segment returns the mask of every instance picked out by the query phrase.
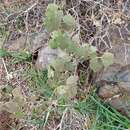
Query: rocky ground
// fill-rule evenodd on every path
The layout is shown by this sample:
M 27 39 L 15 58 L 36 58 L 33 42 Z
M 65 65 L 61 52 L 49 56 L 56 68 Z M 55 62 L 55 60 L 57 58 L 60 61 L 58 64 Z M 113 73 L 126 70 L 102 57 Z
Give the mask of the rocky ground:
M 0 50 L 0 124 L 0 130 L 77 130 L 83 130 L 87 129 L 94 130 L 125 130 L 129 129 L 130 119 L 130 0 L 98 0 L 100 1 L 92 0 L 87 1 L 83 0 L 68 0 L 64 1 L 56 0 L 55 2 L 63 6 L 64 10 L 74 16 L 76 20 L 76 29 L 74 30 L 72 38 L 80 44 L 84 44 L 88 43 L 97 47 L 99 52 L 109 51 L 114 54 L 114 63 L 109 67 L 95 74 L 87 72 L 87 64 L 79 66 L 79 70 L 83 71 L 85 75 L 83 78 L 90 77 L 93 82 L 92 84 L 81 83 L 82 85 L 77 97 L 76 100 L 78 100 L 72 108 L 68 109 L 66 107 L 68 104 L 63 105 L 54 100 L 50 100 L 50 96 L 52 91 L 47 85 L 46 73 L 41 71 L 50 63 L 50 61 L 58 55 L 58 51 L 48 48 L 48 42 L 50 35 L 44 27 L 43 22 L 45 18 L 45 10 L 48 4 L 55 1 L 51 0 L 40 0 L 36 1 L 30 0 L 7 0 L 3 1 L 0 1 L 0 48 L 7 50 L 4 52 Z M 5 57 L 1 57 L 2 54 Z M 100 118 L 101 122 L 98 121 Z

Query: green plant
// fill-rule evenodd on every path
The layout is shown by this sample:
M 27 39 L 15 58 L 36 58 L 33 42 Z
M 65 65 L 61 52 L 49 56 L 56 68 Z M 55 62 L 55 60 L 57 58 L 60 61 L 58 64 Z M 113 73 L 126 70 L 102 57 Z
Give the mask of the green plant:
M 103 67 L 107 67 L 113 63 L 113 54 L 106 52 L 102 55 L 99 56 L 97 53 L 97 48 L 88 44 L 86 44 L 82 46 L 76 43 L 71 39 L 70 35 L 73 30 L 75 27 L 76 23 L 74 17 L 69 14 L 65 15 L 64 14 L 63 10 L 61 10 L 59 6 L 55 4 L 49 4 L 47 8 L 46 13 L 45 26 L 47 29 L 51 34 L 51 38 L 48 43 L 50 48 L 55 49 L 59 49 L 65 54 L 62 56 L 58 57 L 52 62 L 48 68 L 48 72 L 49 78 L 52 82 L 52 83 L 54 87 L 55 85 L 57 94 L 60 95 L 70 97 L 70 98 L 75 97 L 77 88 L 77 83 L 74 83 L 78 81 L 78 80 L 75 72 L 78 64 L 81 61 L 89 60 L 90 64 L 90 68 L 95 72 L 100 71 Z M 71 79 L 71 85 L 66 83 L 66 82 Z M 71 93 L 71 96 L 69 96 L 69 93 Z M 66 77 L 65 74 L 68 73 Z M 74 93 L 71 92 L 74 90 Z M 63 77 L 61 78 L 58 77 Z
M 76 96 L 74 95 L 76 95 L 77 84 L 75 83 L 73 88 L 71 85 L 66 85 L 66 81 L 68 81 L 71 77 L 72 79 L 71 80 L 72 84 L 77 81 L 76 70 L 78 63 L 81 61 L 89 60 L 90 62 L 90 68 L 95 72 L 100 71 L 103 67 L 107 67 L 113 63 L 113 54 L 106 52 L 102 55 L 99 56 L 97 53 L 97 48 L 88 44 L 86 44 L 82 46 L 76 43 L 71 39 L 70 35 L 73 30 L 75 27 L 76 23 L 74 17 L 69 14 L 64 14 L 63 10 L 61 10 L 59 6 L 55 4 L 49 4 L 47 8 L 46 13 L 45 26 L 51 34 L 51 38 L 49 41 L 49 46 L 53 49 L 60 49 L 62 53 L 66 53 L 62 56 L 60 56 L 52 62 L 48 68 L 48 75 L 49 79 L 54 83 L 51 84 L 56 87 L 56 91 L 58 95 L 66 96 L 71 98 Z M 76 92 L 72 93 L 71 92 L 71 97 L 68 95 L 72 88 Z M 67 74 L 68 73 L 67 77 L 65 74 Z

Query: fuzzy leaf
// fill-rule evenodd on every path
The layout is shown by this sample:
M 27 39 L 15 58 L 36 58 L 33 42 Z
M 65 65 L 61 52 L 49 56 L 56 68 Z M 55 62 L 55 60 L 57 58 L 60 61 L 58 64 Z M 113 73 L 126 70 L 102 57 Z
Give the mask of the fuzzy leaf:
M 85 59 L 85 60 L 88 59 L 90 49 L 89 45 L 85 45 L 87 46 L 83 46 L 77 49 L 77 52 L 78 56 L 79 56 Z
M 74 28 L 75 26 L 75 21 L 74 17 L 73 17 L 70 15 L 65 15 L 63 18 L 63 28 L 66 30 L 70 30 Z
M 99 71 L 103 66 L 101 62 L 96 58 L 94 58 L 90 60 L 90 68 L 95 72 Z
M 5 107 L 5 110 L 13 114 L 17 111 L 21 110 L 20 109 L 19 106 L 16 102 L 10 101 L 11 102 L 6 102 L 3 107 L 4 109 Z
M 93 46 L 90 46 L 90 49 L 89 56 L 91 59 L 96 57 L 97 53 L 97 48 Z
M 63 11 L 59 10 L 57 5 L 55 4 L 49 4 L 48 6 L 45 15 L 46 13 L 45 25 L 49 32 L 50 31 L 51 32 L 55 30 L 58 30 L 61 25 L 61 23 L 63 15 Z
M 16 111 L 15 113 L 15 117 L 18 119 L 23 118 L 25 114 L 24 112 L 20 111 Z
M 96 51 L 97 51 L 96 47 L 92 46 L 89 45 L 89 44 L 85 44 L 87 45 L 81 46 L 81 47 L 77 49 L 77 55 L 86 60 L 88 60 L 90 58 L 95 58 L 97 54 Z
M 70 41 L 70 40 L 66 33 L 61 33 L 57 38 L 58 43 L 58 47 L 63 50 L 67 48 Z
M 62 96 L 66 94 L 66 89 L 65 91 L 66 86 L 64 85 L 60 85 L 62 86 L 57 87 L 57 91 L 56 91 L 58 95 Z
M 69 54 L 59 49 L 59 55 L 58 53 L 59 58 L 61 58 L 66 61 L 69 62 L 70 62 L 72 58 L 73 57 L 69 56 Z
M 12 93 L 15 98 L 17 98 L 17 97 L 22 99 L 23 97 L 22 93 L 20 89 L 21 88 L 16 88 L 14 89 L 13 89 Z
M 69 44 L 67 50 L 68 53 L 72 53 L 76 55 L 78 54 L 78 52 L 79 46 L 71 40 L 70 39 Z
M 63 60 L 59 58 L 55 59 L 51 64 L 51 65 L 55 70 L 55 71 L 59 72 L 63 72 L 65 70 L 65 66 Z
M 67 79 L 66 84 L 66 85 L 71 86 L 77 86 L 78 76 L 71 76 Z
M 51 40 L 50 38 L 49 43 L 50 48 L 55 49 L 59 48 L 58 47 L 58 45 L 56 41 L 52 39 Z
M 112 53 L 107 52 L 106 51 L 102 57 L 102 61 L 104 66 L 107 67 L 112 64 L 113 64 L 114 57 Z
M 70 42 L 69 36 L 68 38 L 67 34 L 63 33 L 60 31 L 54 31 L 52 35 L 52 38 L 49 42 L 50 47 L 54 49 L 59 47 L 59 48 L 63 50 L 67 48 L 68 47 L 68 43 Z
M 56 93 L 61 97 L 65 97 L 69 99 L 75 97 L 77 93 L 77 86 L 70 86 L 66 85 L 62 85 L 58 87 L 57 86 L 57 90 Z

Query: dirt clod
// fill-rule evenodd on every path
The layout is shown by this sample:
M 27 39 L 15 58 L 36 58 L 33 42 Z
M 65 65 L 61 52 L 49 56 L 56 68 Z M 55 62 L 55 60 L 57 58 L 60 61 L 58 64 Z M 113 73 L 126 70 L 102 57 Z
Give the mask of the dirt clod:
M 11 129 L 10 125 L 11 127 L 13 123 L 13 119 L 11 117 L 10 113 L 9 113 L 5 111 L 1 111 L 0 114 L 0 130 L 11 130 Z

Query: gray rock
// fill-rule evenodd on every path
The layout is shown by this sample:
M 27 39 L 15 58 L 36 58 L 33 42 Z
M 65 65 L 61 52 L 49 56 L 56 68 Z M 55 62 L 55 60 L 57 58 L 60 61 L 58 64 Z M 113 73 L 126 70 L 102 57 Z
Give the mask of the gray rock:
M 114 67 L 110 69 L 110 66 L 106 72 L 105 70 L 103 74 L 102 72 L 102 78 L 101 76 L 99 82 L 98 80 L 99 85 L 98 96 L 106 102 L 110 104 L 113 107 L 123 114 L 129 117 L 130 117 L 130 107 L 129 103 L 130 91 L 130 66 L 127 66 L 116 68 L 116 66 L 113 66 Z M 101 83 L 104 82 L 106 83 Z M 115 67 L 115 71 L 114 68 Z M 112 82 L 114 83 L 111 83 Z
M 22 37 L 15 39 L 17 40 L 9 40 L 3 45 L 3 49 L 4 48 L 9 51 L 15 51 L 19 52 L 25 49 L 26 45 L 26 41 L 27 37 L 25 36 L 20 36 Z
M 15 51 L 19 52 L 25 50 L 29 51 L 30 53 L 34 53 L 36 51 L 40 48 L 44 46 L 46 43 L 47 45 L 47 43 L 49 36 L 49 35 L 46 30 L 43 30 L 42 32 L 31 34 L 27 36 L 25 35 L 23 35 L 19 37 L 15 37 L 15 39 L 12 39 L 13 35 L 11 36 L 7 42 L 6 41 L 4 45 L 2 46 L 9 51 Z
M 109 29 L 109 40 L 110 38 L 112 48 L 110 49 L 110 53 L 111 51 L 114 55 L 114 63 L 117 64 L 121 64 L 119 65 L 124 66 L 130 64 L 130 33 L 127 26 L 125 28 L 125 25 L 121 25 L 121 27 L 113 26 Z
M 44 47 L 39 51 L 37 60 L 35 65 L 37 69 L 38 69 L 42 70 L 47 68 L 47 67 L 52 61 L 58 57 L 58 55 L 59 51 L 56 49 L 52 49 L 47 46 L 47 47 L 44 48 Z
M 30 35 L 28 38 L 28 44 L 27 42 L 28 50 L 32 53 L 33 53 L 39 49 L 40 48 L 46 45 L 48 40 L 49 36 L 48 32 L 45 30 L 42 31 L 42 32 Z

